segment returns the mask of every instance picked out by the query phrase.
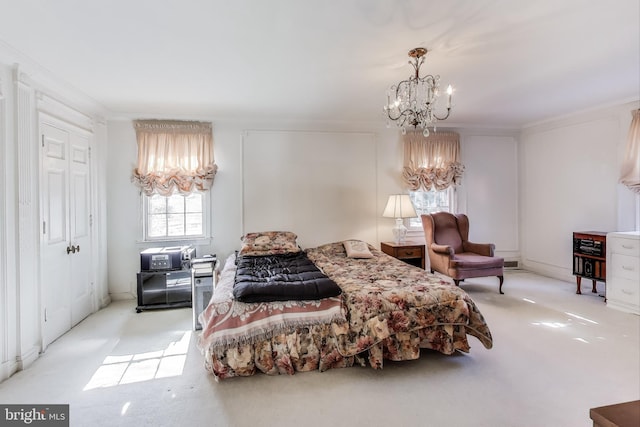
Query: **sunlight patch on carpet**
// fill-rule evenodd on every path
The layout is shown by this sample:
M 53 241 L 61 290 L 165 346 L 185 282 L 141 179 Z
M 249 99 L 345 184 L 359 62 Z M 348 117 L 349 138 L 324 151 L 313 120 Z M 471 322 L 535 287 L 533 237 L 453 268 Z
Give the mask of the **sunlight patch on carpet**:
M 107 356 L 82 391 L 99 388 L 112 387 L 117 385 L 134 383 L 156 379 L 178 376 L 182 374 L 185 364 L 191 338 L 191 331 L 186 331 L 179 340 L 172 342 L 163 350 L 154 351 L 134 354 L 116 355 Z

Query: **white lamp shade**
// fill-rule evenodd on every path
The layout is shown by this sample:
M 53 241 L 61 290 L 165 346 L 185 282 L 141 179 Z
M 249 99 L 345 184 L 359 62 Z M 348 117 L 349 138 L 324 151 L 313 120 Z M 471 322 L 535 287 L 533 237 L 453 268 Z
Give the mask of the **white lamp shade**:
M 398 218 L 410 218 L 417 217 L 417 214 L 410 198 L 408 194 L 396 194 L 394 195 L 390 195 L 386 206 L 382 215 L 383 217 Z

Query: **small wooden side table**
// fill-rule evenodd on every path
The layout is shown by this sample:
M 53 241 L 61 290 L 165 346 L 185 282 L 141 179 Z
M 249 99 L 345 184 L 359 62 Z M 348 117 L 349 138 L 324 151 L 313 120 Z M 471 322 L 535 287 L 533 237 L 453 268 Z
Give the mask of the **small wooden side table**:
M 423 269 L 425 268 L 425 245 L 423 242 L 409 241 L 400 243 L 390 242 L 381 242 L 381 251 L 393 257 Z

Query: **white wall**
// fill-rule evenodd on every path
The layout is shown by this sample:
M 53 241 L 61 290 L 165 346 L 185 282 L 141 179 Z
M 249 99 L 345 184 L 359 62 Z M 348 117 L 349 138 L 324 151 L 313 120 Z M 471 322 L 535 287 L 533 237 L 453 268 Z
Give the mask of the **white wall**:
M 298 242 L 303 248 L 351 238 L 372 242 L 377 242 L 377 221 L 376 154 L 375 133 L 332 132 L 250 131 L 244 134 L 243 147 L 243 198 L 243 232 L 270 230 L 291 230 L 298 234 Z
M 521 182 L 520 186 L 522 247 L 523 263 L 527 269 L 568 281 L 575 281 L 572 275 L 572 231 L 625 231 L 634 229 L 638 212 L 633 194 L 618 183 L 621 160 L 631 119 L 631 110 L 638 107 L 638 102 L 623 105 L 581 114 L 527 128 L 522 133 L 520 142 Z
M 494 243 L 496 247 L 496 255 L 511 260 L 518 261 L 520 257 L 518 219 L 518 163 L 517 140 L 512 134 L 496 131 L 491 135 L 477 131 L 461 130 L 461 156 L 465 171 L 458 199 L 458 211 L 468 215 L 470 223 L 469 241 L 481 243 Z
M 239 248 L 241 234 L 257 223 L 243 224 L 243 216 L 247 215 L 242 197 L 252 197 L 264 190 L 252 187 L 261 185 L 260 176 L 243 169 L 246 165 L 243 149 L 248 134 L 270 135 L 277 140 L 266 143 L 279 145 L 291 143 L 291 135 L 301 138 L 297 153 L 303 163 L 314 157 L 318 142 L 332 135 L 346 145 L 343 155 L 372 181 L 367 189 L 362 181 L 358 185 L 357 194 L 367 194 L 372 206 L 366 210 L 366 221 L 373 229 L 354 231 L 374 245 L 391 240 L 394 220 L 380 217 L 389 195 L 403 191 L 401 176 L 403 150 L 397 129 L 387 129 L 375 124 L 352 124 L 246 123 L 218 121 L 214 118 L 198 117 L 192 119 L 212 121 L 214 126 L 214 154 L 219 168 L 211 191 L 212 215 L 211 224 L 212 240 L 198 247 L 198 253 L 212 252 L 223 258 Z M 498 254 L 511 258 L 518 259 L 517 147 L 515 138 L 502 132 L 461 131 L 463 161 L 467 168 L 459 194 L 462 200 L 461 209 L 470 216 L 473 237 L 480 241 L 495 242 Z M 139 268 L 139 251 L 151 245 L 141 242 L 142 232 L 140 217 L 141 205 L 139 192 L 129 179 L 137 156 L 135 134 L 131 120 L 113 120 L 108 123 L 109 146 L 108 167 L 109 288 L 112 298 L 133 298 L 136 292 L 136 273 Z M 336 225 L 340 235 L 327 235 L 326 228 L 339 219 L 326 215 L 325 222 L 314 228 L 312 223 L 299 225 L 303 230 L 290 229 L 311 245 L 353 237 L 340 223 Z M 328 170 L 326 175 L 316 172 L 306 185 L 315 192 L 335 188 L 334 171 Z M 375 143 L 375 149 L 358 158 L 352 147 L 361 147 L 363 135 Z M 345 224 L 357 222 L 364 211 L 348 208 L 341 211 Z M 282 176 L 286 176 L 291 163 L 298 159 L 280 155 Z M 324 156 L 324 161 L 341 154 L 338 145 L 332 144 L 329 156 Z M 261 203 L 269 203 L 269 190 L 265 188 Z M 268 161 L 277 161 L 278 157 L 270 155 Z M 357 204 L 366 203 L 358 199 Z M 279 229 L 285 226 L 277 223 Z
M 112 299 L 129 299 L 135 297 L 135 274 L 139 267 L 138 248 L 135 243 L 140 240 L 142 233 L 140 225 L 140 200 L 137 189 L 131 182 L 132 171 L 135 165 L 137 153 L 134 130 L 131 121 L 114 122 L 110 120 L 107 125 L 109 141 L 107 148 L 107 214 L 108 244 L 107 250 L 109 291 Z

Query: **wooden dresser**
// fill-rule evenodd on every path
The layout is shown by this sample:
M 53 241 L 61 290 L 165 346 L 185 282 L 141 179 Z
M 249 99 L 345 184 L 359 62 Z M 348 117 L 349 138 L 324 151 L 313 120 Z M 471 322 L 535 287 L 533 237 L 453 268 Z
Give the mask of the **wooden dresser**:
M 640 315 L 640 232 L 612 232 L 607 234 L 606 252 L 607 266 L 606 293 L 608 306 L 624 311 Z

